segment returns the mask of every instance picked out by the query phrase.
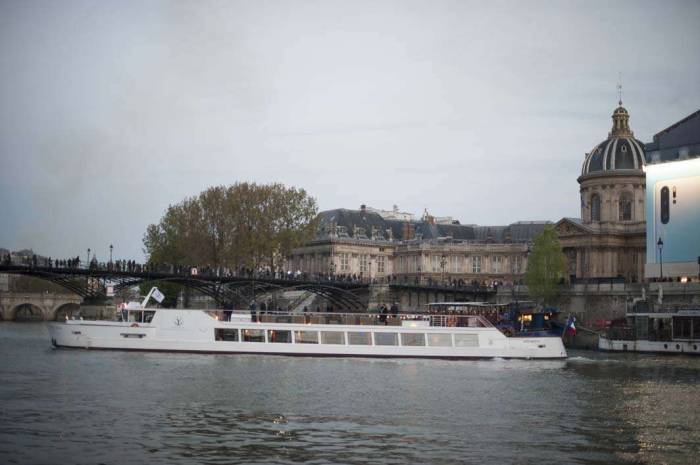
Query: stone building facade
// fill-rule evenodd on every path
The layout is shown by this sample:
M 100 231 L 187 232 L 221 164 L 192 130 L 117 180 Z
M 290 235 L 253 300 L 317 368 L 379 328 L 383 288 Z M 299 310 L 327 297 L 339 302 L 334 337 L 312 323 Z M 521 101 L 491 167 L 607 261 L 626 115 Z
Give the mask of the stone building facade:
M 504 226 L 463 225 L 450 218 L 436 218 L 426 213 L 419 221 L 404 215 L 400 217 L 390 212 L 362 207 L 358 210 L 339 209 L 320 212 L 320 224 L 315 238 L 305 246 L 294 250 L 287 262 L 287 269 L 309 273 L 393 282 L 449 285 L 470 283 L 489 284 L 495 282 L 520 282 L 526 269 L 529 246 L 536 235 L 542 232 L 547 222 L 519 222 Z
M 639 282 L 643 279 L 646 252 L 645 233 L 645 174 L 643 170 L 646 162 L 643 143 L 635 138 L 629 126 L 629 114 L 621 102 L 612 114 L 613 126 L 607 139 L 595 146 L 585 157 L 581 174 L 578 179 L 580 186 L 581 218 L 565 218 L 556 223 L 556 229 L 568 263 L 568 276 L 570 281 L 587 280 L 623 279 L 627 282 Z

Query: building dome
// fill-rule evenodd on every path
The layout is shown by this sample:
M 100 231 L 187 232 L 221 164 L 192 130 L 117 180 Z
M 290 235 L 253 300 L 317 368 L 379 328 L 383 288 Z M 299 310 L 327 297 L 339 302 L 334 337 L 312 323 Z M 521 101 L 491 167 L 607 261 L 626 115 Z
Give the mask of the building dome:
M 629 112 L 621 104 L 615 109 L 612 116 L 613 126 L 607 139 L 598 144 L 586 155 L 582 170 L 582 176 L 593 174 L 603 174 L 614 171 L 623 170 L 641 170 L 645 164 L 644 144 L 635 138 L 629 127 Z

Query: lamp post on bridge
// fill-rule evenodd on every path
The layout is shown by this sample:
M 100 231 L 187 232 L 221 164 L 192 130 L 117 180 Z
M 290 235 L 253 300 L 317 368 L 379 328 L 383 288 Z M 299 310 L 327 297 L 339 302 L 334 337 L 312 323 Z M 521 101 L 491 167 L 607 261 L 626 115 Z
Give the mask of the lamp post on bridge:
M 87 255 L 86 268 L 89 268 L 90 258 L 91 249 L 89 248 L 87 248 Z
M 110 253 L 109 258 L 110 256 L 109 260 L 110 266 L 112 262 L 113 252 L 113 245 L 111 244 L 110 243 L 109 248 Z

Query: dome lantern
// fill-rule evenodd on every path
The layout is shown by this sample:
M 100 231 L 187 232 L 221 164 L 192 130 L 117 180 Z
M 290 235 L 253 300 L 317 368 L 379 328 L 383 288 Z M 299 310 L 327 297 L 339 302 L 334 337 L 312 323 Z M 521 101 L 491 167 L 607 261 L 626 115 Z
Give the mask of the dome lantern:
M 607 139 L 599 143 L 586 155 L 583 165 L 581 175 L 600 175 L 621 170 L 642 170 L 645 164 L 644 143 L 634 138 L 634 134 L 629 125 L 629 113 L 620 100 L 619 105 L 612 113 L 613 125 Z
M 616 137 L 634 137 L 633 133 L 629 127 L 629 114 L 627 110 L 621 105 L 622 102 L 620 100 L 620 107 L 616 108 L 612 115 L 613 123 L 612 129 L 608 136 L 609 138 Z

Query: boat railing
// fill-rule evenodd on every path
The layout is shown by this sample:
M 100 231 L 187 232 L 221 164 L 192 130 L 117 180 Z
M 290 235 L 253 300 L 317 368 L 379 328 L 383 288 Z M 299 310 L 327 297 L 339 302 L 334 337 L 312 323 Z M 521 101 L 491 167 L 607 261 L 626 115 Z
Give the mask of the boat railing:
M 394 314 L 372 313 L 317 313 L 313 312 L 297 313 L 266 311 L 229 311 L 227 312 L 208 312 L 215 313 L 217 318 L 224 321 L 235 321 L 234 315 L 241 316 L 250 316 L 252 322 L 273 323 L 335 325 L 399 326 L 419 327 L 423 326 L 434 327 L 493 327 L 492 323 L 486 318 L 480 315 L 420 314 L 408 314 L 404 313 Z

